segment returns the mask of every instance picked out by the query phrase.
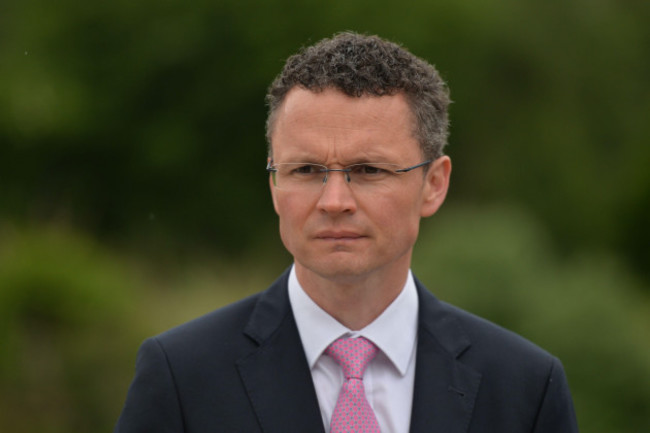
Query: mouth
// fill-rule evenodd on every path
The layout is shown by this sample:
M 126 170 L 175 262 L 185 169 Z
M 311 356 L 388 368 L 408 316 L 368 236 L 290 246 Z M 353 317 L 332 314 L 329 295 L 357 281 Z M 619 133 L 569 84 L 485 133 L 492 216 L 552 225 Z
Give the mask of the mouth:
M 365 236 L 355 232 L 347 231 L 324 231 L 316 234 L 315 238 L 318 240 L 331 241 L 352 241 L 364 238 Z

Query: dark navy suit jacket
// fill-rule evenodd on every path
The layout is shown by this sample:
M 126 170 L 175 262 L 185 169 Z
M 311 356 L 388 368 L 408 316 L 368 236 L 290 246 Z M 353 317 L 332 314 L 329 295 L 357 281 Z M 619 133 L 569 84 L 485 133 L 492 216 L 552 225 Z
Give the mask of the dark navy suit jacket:
M 124 408 L 115 428 L 115 433 L 208 433 L 229 432 L 252 433 L 325 433 L 310 372 L 290 305 L 287 288 L 287 271 L 268 290 L 211 313 L 145 341 L 138 352 L 135 377 L 129 390 Z M 438 300 L 416 281 L 419 298 L 419 321 L 415 384 L 410 432 L 462 433 L 565 433 L 578 431 L 571 398 L 563 368 L 556 358 L 524 339 L 491 323 Z

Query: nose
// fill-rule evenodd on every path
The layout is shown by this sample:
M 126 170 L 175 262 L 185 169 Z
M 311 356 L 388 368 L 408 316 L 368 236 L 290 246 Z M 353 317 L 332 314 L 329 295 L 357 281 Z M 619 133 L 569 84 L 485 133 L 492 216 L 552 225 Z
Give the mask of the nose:
M 353 213 L 356 209 L 356 200 L 351 188 L 351 184 L 347 182 L 347 172 L 330 171 L 327 175 L 327 180 L 322 186 L 317 206 L 320 211 L 328 213 L 341 213 L 348 212 Z

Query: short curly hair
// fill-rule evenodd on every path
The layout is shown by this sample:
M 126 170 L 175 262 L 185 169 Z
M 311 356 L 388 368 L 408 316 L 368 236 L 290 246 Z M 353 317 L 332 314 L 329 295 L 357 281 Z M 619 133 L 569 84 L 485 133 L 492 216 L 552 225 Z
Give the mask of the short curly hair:
M 301 50 L 288 58 L 281 72 L 270 85 L 266 98 L 268 106 L 268 115 L 266 125 L 266 136 L 269 147 L 269 156 L 273 156 L 271 138 L 276 115 L 288 92 L 296 86 L 315 92 L 330 88 L 339 90 L 351 97 L 392 95 L 402 93 L 406 97 L 414 117 L 414 136 L 419 142 L 423 155 L 427 159 L 435 159 L 442 156 L 448 135 L 448 106 L 450 102 L 448 89 L 435 67 L 414 55 L 400 45 L 375 36 L 369 36 L 351 32 L 342 32 Z

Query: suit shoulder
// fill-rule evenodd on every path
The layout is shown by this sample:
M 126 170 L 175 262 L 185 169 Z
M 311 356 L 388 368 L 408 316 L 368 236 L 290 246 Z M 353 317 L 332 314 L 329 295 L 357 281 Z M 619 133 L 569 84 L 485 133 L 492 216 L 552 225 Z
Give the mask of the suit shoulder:
M 497 420 L 501 425 L 492 429 L 496 431 L 577 431 L 570 393 L 562 364 L 556 357 L 525 338 L 492 322 L 459 308 L 440 301 L 435 311 L 440 317 L 432 321 L 439 323 L 437 335 L 448 335 L 439 339 L 445 347 L 455 349 L 449 351 L 454 359 L 478 375 L 480 386 L 475 405 L 476 418 Z
M 501 366 L 514 365 L 525 365 L 531 368 L 537 368 L 547 371 L 555 359 L 551 354 L 534 343 L 518 334 L 488 320 L 453 305 L 440 301 L 441 309 L 456 320 L 462 332 L 466 334 L 471 343 L 463 357 L 468 360 L 496 363 Z
M 248 353 L 261 342 L 260 335 L 264 336 L 276 329 L 279 323 L 286 318 L 287 314 L 290 310 L 287 289 L 288 269 L 268 289 L 218 309 L 164 332 L 153 338 L 170 358 L 186 359 L 199 356 L 236 356 Z
M 163 332 L 154 337 L 166 350 L 177 349 L 182 350 L 215 345 L 220 341 L 235 340 L 242 332 L 261 294 L 258 293 L 215 310 Z

